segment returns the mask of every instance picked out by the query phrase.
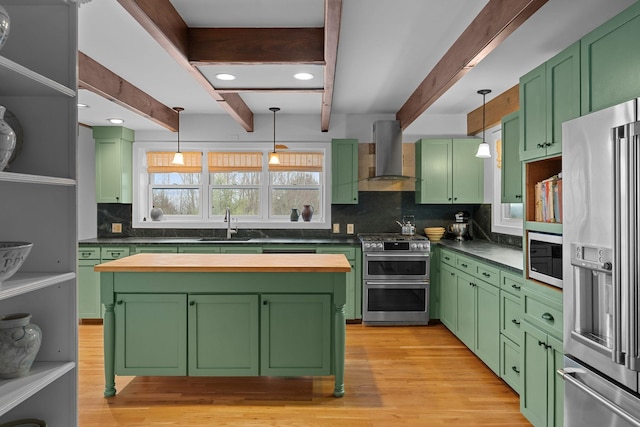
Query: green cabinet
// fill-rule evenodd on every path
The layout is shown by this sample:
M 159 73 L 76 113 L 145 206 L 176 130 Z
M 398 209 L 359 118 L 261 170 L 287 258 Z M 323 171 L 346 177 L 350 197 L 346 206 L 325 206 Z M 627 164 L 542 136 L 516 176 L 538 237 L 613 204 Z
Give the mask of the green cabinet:
M 142 246 L 135 246 L 132 251 L 134 254 L 141 253 L 178 253 L 178 249 L 177 246 L 150 245 L 144 245 Z
M 441 282 L 441 308 L 440 312 L 441 320 L 456 336 L 498 375 L 500 367 L 500 290 L 498 284 L 499 270 L 487 264 L 447 250 L 441 250 L 440 274 Z
M 115 334 L 116 339 L 115 372 L 119 375 L 173 375 L 182 376 L 187 375 L 187 337 L 185 333 L 187 326 L 186 294 L 120 294 L 116 295 L 114 308 L 116 329 Z
M 502 158 L 501 165 L 501 203 L 522 203 L 523 186 L 522 183 L 522 172 L 523 168 L 519 153 L 520 124 L 519 115 L 519 110 L 502 118 L 501 123 Z
M 500 363 L 500 377 L 512 387 L 516 392 L 520 394 L 522 389 L 522 378 L 521 374 L 522 370 L 521 350 L 522 344 L 522 323 L 523 313 L 521 299 L 523 278 L 522 274 L 516 274 L 512 272 L 504 271 L 500 271 L 500 347 L 501 356 Z
M 200 245 L 195 245 L 191 246 L 178 246 L 178 253 L 220 253 L 220 246 Z
M 94 271 L 94 266 L 100 263 L 100 248 L 80 248 L 78 251 L 77 291 L 78 319 L 102 318 L 99 287 L 100 285 L 100 274 Z
M 235 254 L 257 254 L 262 253 L 262 246 L 255 246 L 251 245 L 243 246 L 238 245 L 236 246 L 228 246 L 222 245 L 220 248 L 220 253 Z
M 562 150 L 562 139 L 561 126 L 564 121 L 580 116 L 580 43 L 576 42 L 546 62 L 542 64 L 520 78 L 519 90 L 520 102 L 520 160 L 527 160 L 560 154 Z
M 640 51 L 637 47 L 637 42 L 640 38 L 640 3 L 636 3 L 581 39 L 581 82 L 582 102 L 581 113 L 584 115 L 640 96 L 640 79 L 638 79 L 638 69 L 640 69 Z
M 259 343 L 259 295 L 188 295 L 188 322 L 188 374 L 194 376 L 200 375 L 207 376 L 253 376 L 259 374 L 259 360 L 260 352 Z
M 482 203 L 484 195 L 483 191 L 484 173 L 484 160 L 475 157 L 479 139 L 421 139 L 415 143 L 416 204 L 439 204 Z
M 558 427 L 563 425 L 563 398 L 564 388 L 562 379 L 556 374 L 557 369 L 563 367 L 562 322 L 562 292 L 529 282 L 525 282 L 525 286 L 523 294 L 523 308 L 521 361 L 522 369 L 521 412 L 536 426 Z
M 346 319 L 362 319 L 362 262 L 361 249 L 358 247 L 337 247 L 329 246 L 327 247 L 318 247 L 315 253 L 324 254 L 344 254 L 351 266 L 351 272 L 347 273 L 346 290 L 347 292 L 345 310 Z
M 93 137 L 95 141 L 96 176 L 96 203 L 132 203 L 132 146 L 134 139 L 134 131 L 125 127 L 93 126 Z
M 330 295 L 298 295 L 266 294 L 261 296 L 260 325 L 261 348 L 260 355 L 260 369 L 261 375 L 289 376 L 308 375 L 329 375 L 331 371 L 331 328 L 332 308 Z
M 440 293 L 441 297 L 440 306 L 440 320 L 447 328 L 455 334 L 458 328 L 457 319 L 458 295 L 458 289 L 456 269 L 444 263 L 440 263 Z
M 332 139 L 332 187 L 331 204 L 358 204 L 358 139 Z

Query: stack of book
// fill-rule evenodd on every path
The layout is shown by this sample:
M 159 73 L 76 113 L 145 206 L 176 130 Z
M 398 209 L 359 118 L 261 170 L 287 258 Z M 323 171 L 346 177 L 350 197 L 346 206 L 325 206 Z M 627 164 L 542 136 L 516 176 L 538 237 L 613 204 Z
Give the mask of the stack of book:
M 541 222 L 562 223 L 562 174 L 560 173 L 538 182 L 535 186 L 535 221 Z

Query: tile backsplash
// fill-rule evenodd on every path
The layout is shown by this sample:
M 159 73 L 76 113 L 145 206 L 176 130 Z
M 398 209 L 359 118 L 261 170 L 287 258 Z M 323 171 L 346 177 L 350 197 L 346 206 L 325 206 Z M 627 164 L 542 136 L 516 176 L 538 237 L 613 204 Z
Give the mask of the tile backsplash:
M 491 233 L 491 205 L 429 205 L 415 204 L 414 192 L 404 191 L 360 191 L 358 205 L 332 205 L 332 223 L 341 223 L 341 234 L 334 234 L 328 229 L 240 229 L 239 236 L 261 238 L 276 237 L 316 238 L 346 237 L 346 223 L 354 224 L 356 234 L 361 233 L 401 232 L 395 220 L 401 220 L 403 215 L 414 215 L 416 220 L 416 233 L 423 234 L 424 227 L 445 226 L 454 222 L 454 214 L 460 211 L 468 211 L 471 223 L 470 232 L 474 239 L 481 239 L 516 247 L 522 247 L 521 237 Z M 119 237 L 184 237 L 223 236 L 225 231 L 221 229 L 158 229 L 132 228 L 132 204 L 98 204 L 97 215 L 97 234 L 98 238 Z M 122 223 L 122 233 L 111 233 L 111 223 Z

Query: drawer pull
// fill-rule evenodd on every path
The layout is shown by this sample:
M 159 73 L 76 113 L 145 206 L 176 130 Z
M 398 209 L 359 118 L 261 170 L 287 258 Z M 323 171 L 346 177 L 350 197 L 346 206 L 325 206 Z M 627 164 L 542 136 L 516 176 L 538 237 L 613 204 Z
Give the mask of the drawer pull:
M 468 268 L 468 265 L 464 263 L 461 263 L 461 266 L 465 268 Z
M 122 305 L 123 304 L 123 300 L 118 300 L 117 303 L 118 305 Z
M 520 374 L 520 370 L 515 366 L 512 366 L 512 370 L 517 374 L 519 375 Z
M 510 286 L 514 289 L 519 291 L 521 288 L 521 286 L 519 285 L 513 284 Z
M 488 273 L 484 272 L 483 273 L 482 272 L 483 276 L 487 277 L 491 277 L 492 276 Z
M 520 325 L 520 321 L 519 321 L 516 319 L 512 319 L 512 323 L 518 326 Z
M 541 341 L 538 342 L 539 346 L 546 346 L 546 343 Z
M 82 257 L 85 258 L 89 257 L 90 255 L 90 253 L 82 253 Z
M 447 260 L 450 260 L 450 257 L 447 256 L 443 257 Z
M 189 304 L 190 306 L 194 306 L 196 304 L 195 301 L 190 301 Z
M 554 321 L 554 317 L 549 313 L 546 312 L 541 315 L 542 320 L 543 319 L 552 322 Z

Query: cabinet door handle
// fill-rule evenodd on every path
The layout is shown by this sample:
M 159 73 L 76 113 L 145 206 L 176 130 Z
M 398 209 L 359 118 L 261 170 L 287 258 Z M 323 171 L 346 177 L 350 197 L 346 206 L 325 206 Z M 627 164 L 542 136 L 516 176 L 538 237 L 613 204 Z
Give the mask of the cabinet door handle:
M 517 374 L 519 375 L 520 374 L 520 370 L 515 366 L 512 366 L 512 370 Z
M 521 288 L 521 286 L 514 284 L 513 284 L 510 286 L 514 289 L 519 291 Z
M 266 300 L 264 300 L 263 303 L 263 305 L 268 305 L 268 301 Z
M 196 304 L 195 301 L 190 301 L 189 304 L 190 306 L 194 306 Z
M 117 303 L 118 305 L 122 305 L 123 304 L 123 300 L 118 300 Z
M 554 317 L 549 313 L 546 312 L 542 314 L 541 317 L 543 319 L 551 322 L 554 321 Z
M 454 201 L 458 199 L 457 197 L 454 197 Z
M 512 319 L 512 323 L 518 326 L 520 325 L 520 321 L 519 321 L 516 319 Z
M 453 198 L 448 198 L 448 201 L 451 201 L 452 199 Z
M 451 276 L 455 276 L 455 273 L 451 272 L 450 273 Z

